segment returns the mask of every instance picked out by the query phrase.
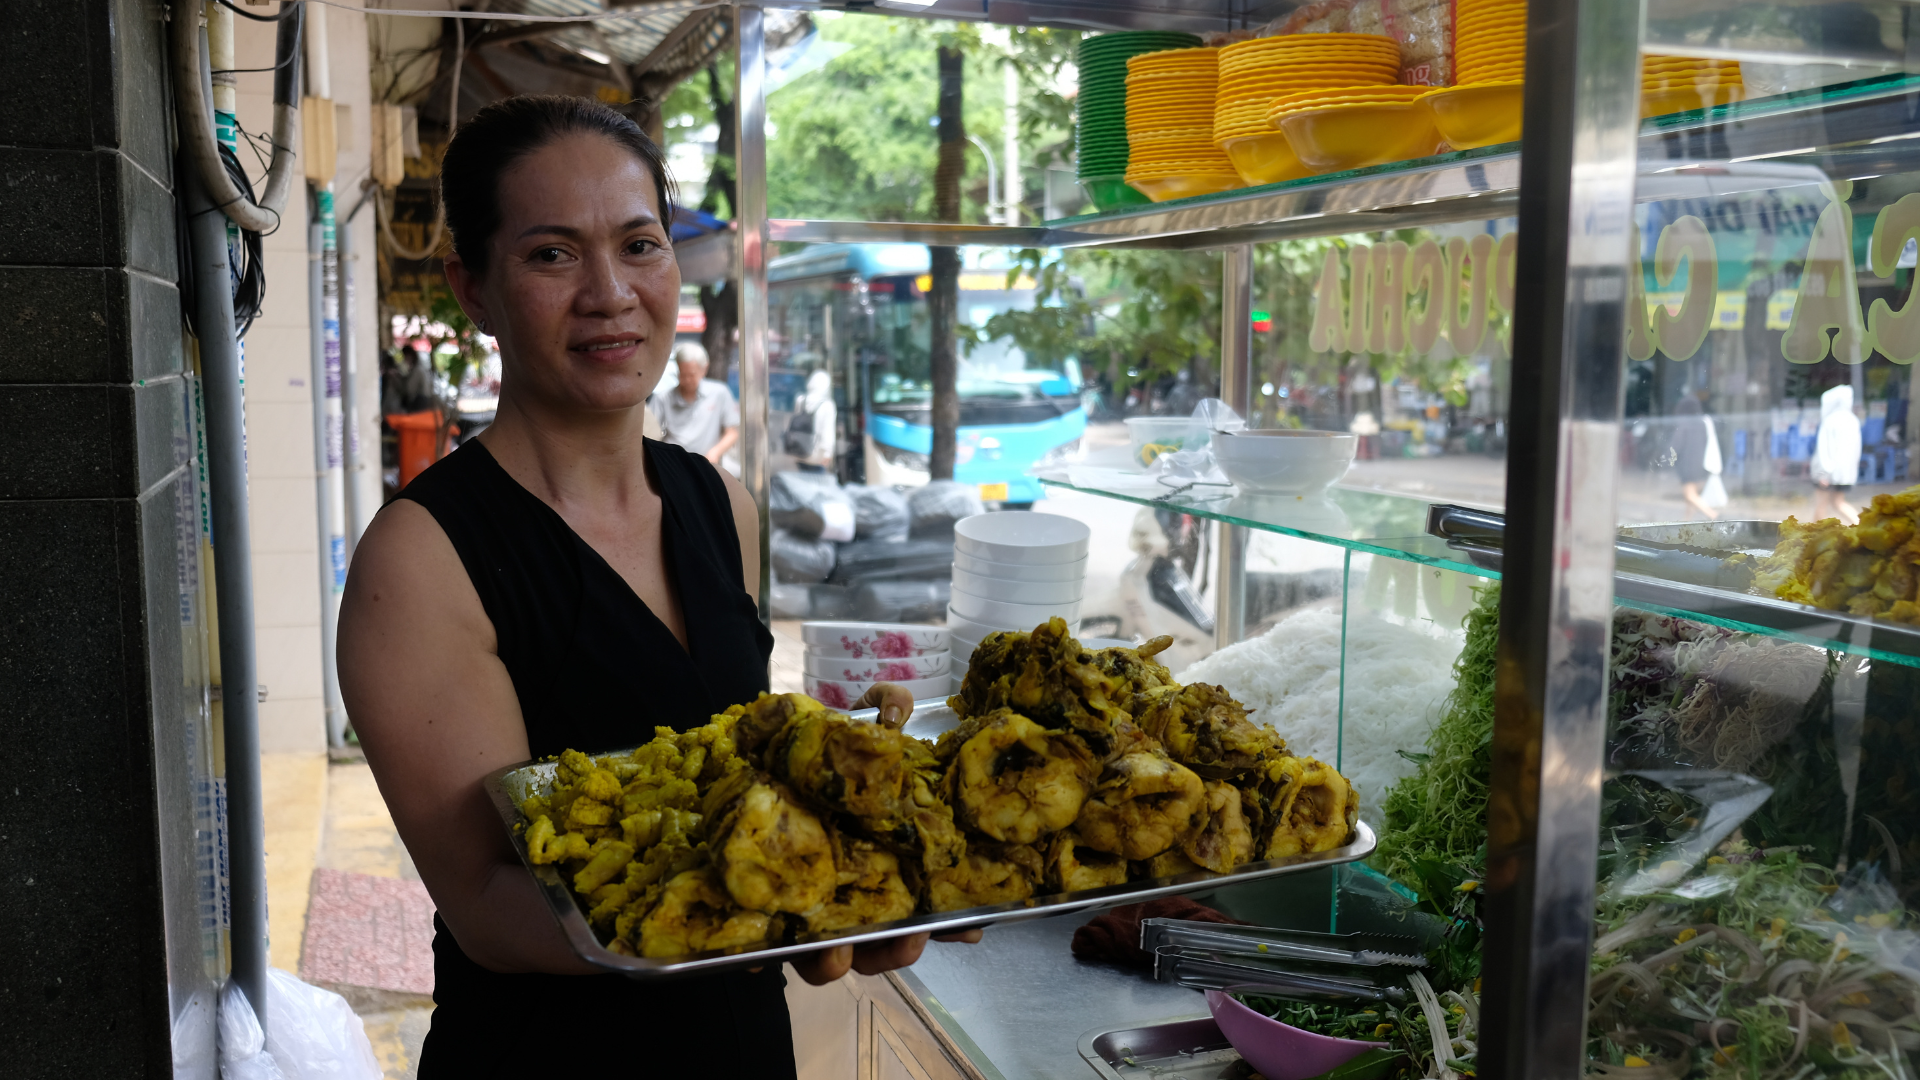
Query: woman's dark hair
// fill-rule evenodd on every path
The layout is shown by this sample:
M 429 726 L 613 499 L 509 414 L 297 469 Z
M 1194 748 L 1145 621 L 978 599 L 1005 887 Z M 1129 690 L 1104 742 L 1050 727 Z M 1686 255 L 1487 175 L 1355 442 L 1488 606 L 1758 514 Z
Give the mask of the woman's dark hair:
M 489 241 L 500 225 L 499 185 L 502 175 L 523 157 L 564 136 L 576 133 L 599 134 L 630 152 L 646 166 L 654 180 L 663 224 L 670 227 L 673 210 L 673 187 L 662 151 L 632 119 L 605 105 L 586 98 L 557 95 L 520 95 L 489 104 L 460 126 L 445 153 L 440 170 L 441 198 L 453 248 L 474 274 L 486 273 Z

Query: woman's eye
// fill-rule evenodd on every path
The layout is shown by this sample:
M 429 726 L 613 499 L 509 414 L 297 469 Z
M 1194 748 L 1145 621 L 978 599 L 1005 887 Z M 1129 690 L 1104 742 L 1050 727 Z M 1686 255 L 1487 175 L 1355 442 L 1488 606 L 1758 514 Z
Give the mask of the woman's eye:
M 563 251 L 556 247 L 545 247 L 534 251 L 534 258 L 538 261 L 549 264 L 558 262 L 564 255 Z
M 650 254 L 662 246 L 652 239 L 643 239 L 634 240 L 628 247 L 628 254 L 637 256 Z

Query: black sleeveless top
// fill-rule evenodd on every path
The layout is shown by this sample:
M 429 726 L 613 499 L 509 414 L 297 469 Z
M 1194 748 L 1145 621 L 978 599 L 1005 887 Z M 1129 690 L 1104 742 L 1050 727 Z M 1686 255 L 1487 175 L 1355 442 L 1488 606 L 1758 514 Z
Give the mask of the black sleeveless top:
M 477 439 L 420 473 L 398 496 L 427 508 L 452 542 L 497 633 L 499 656 L 510 673 L 536 758 L 571 748 L 594 753 L 639 745 L 661 724 L 683 731 L 767 689 L 772 639 L 745 590 L 738 536 L 725 486 L 710 463 L 673 445 L 646 440 L 646 459 L 663 503 L 662 546 L 669 576 L 677 587 L 689 644 L 685 650 L 621 576 L 549 506 L 515 481 Z M 436 915 L 434 1011 L 418 1074 L 422 1079 L 508 1075 L 510 1069 L 614 1070 L 613 1075 L 794 1077 L 795 1067 L 780 967 L 646 984 L 617 975 L 573 976 L 491 973 L 468 958 Z

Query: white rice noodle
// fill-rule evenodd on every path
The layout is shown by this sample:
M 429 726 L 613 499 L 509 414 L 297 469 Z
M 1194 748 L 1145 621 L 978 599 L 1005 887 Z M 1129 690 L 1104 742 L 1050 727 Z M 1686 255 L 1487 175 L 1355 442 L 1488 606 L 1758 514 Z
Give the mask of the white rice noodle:
M 1346 630 L 1348 674 L 1344 707 L 1345 739 L 1341 740 L 1341 611 L 1309 608 L 1292 615 L 1260 637 L 1218 651 L 1176 675 L 1177 681 L 1219 684 L 1249 709 L 1252 721 L 1275 728 L 1286 740 L 1291 752 L 1336 765 L 1359 792 L 1361 817 L 1377 827 L 1382 821 L 1379 808 L 1387 789 L 1417 767 L 1398 751 L 1421 752 L 1453 680 L 1451 667 L 1464 641 L 1460 634 L 1447 635 L 1425 624 L 1401 625 L 1362 611 L 1349 611 Z

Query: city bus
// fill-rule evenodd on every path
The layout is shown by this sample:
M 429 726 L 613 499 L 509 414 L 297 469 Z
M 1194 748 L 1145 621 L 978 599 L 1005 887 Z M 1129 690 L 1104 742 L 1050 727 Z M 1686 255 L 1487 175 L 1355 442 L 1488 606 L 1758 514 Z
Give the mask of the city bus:
M 929 319 L 930 258 L 926 246 L 904 244 L 820 244 L 769 262 L 769 358 L 772 375 L 775 447 L 809 373 L 823 368 L 832 374 L 840 449 L 837 471 L 842 482 L 914 486 L 927 483 L 932 442 Z M 984 502 L 1021 507 L 1043 497 L 1039 484 L 1025 473 L 1035 462 L 1077 451 L 1087 423 L 1079 363 L 1071 358 L 1055 366 L 1038 365 L 1005 341 L 960 348 L 957 388 L 961 404 L 954 479 L 977 486 Z M 1023 276 L 1009 287 L 1007 253 L 991 249 L 964 249 L 957 318 L 964 328 L 981 326 L 996 313 L 1033 307 L 1034 283 Z

